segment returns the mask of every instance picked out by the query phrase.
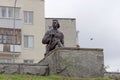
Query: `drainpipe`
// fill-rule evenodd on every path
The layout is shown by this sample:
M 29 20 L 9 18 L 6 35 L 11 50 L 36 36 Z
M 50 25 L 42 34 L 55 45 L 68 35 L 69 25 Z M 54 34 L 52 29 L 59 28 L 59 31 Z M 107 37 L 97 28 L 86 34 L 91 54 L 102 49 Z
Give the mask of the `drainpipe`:
M 13 20 L 13 39 L 14 37 L 13 41 L 14 39 L 13 44 L 13 63 L 15 63 L 15 41 L 16 43 L 15 34 L 16 36 L 15 32 L 16 20 L 16 15 L 15 17 L 16 10 L 16 6 L 17 0 L 14 0 L 14 5 L 13 9 L 14 13 Z

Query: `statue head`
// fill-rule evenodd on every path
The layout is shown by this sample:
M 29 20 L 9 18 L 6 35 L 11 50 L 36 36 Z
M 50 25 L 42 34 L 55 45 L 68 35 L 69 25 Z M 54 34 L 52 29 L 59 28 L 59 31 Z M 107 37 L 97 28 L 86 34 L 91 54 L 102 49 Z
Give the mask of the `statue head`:
M 53 24 L 52 22 L 53 29 L 57 29 L 61 26 L 60 25 L 57 19 L 53 19 Z

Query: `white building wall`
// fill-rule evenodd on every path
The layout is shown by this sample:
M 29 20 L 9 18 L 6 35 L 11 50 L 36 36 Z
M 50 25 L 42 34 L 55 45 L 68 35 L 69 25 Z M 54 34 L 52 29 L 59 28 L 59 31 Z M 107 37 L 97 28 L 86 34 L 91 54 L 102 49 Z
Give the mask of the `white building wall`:
M 34 63 L 36 63 L 40 61 L 44 56 L 45 49 L 41 42 L 43 36 L 45 32 L 45 26 L 44 11 L 44 1 L 42 0 L 18 0 L 19 4 L 21 4 L 22 8 L 21 8 L 23 13 L 23 11 L 33 11 L 33 25 L 26 24 L 25 25 L 23 21 L 22 26 L 22 52 L 20 57 L 19 58 L 20 62 L 23 62 L 25 60 L 34 60 Z M 34 36 L 34 48 L 25 48 L 24 45 L 24 35 L 30 35 Z M 22 16 L 22 22 L 24 19 L 23 14 Z

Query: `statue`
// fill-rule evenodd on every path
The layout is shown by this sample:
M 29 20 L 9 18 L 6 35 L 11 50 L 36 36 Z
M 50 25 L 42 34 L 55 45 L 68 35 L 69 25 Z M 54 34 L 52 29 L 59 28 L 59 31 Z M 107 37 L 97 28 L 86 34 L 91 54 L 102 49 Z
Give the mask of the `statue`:
M 45 55 L 50 51 L 58 47 L 63 47 L 64 45 L 64 36 L 62 32 L 57 29 L 60 28 L 60 24 L 59 24 L 58 20 L 54 19 L 52 25 L 52 29 L 49 29 L 45 34 L 42 40 L 42 43 L 45 44 L 46 44 L 46 51 Z

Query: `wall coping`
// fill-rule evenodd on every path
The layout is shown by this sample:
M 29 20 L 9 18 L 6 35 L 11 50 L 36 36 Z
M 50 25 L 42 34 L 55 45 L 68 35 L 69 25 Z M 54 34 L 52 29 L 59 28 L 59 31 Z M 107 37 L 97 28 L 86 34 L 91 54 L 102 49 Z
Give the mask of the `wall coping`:
M 0 63 L 0 64 L 5 65 L 20 65 L 33 66 L 49 66 L 47 65 L 43 65 L 36 63 L 31 64 L 25 63 Z
M 113 74 L 120 74 L 120 72 L 106 72 L 104 73 Z
M 44 19 L 53 19 L 64 20 L 76 20 L 76 18 L 54 18 L 48 17 Z
M 60 47 L 62 48 L 57 48 L 52 51 L 59 50 L 94 50 L 97 51 L 95 50 L 99 51 L 103 51 L 103 49 L 101 48 L 83 48 L 71 47 Z
M 71 47 L 60 47 L 62 48 L 57 48 L 49 52 L 46 57 L 50 55 L 50 54 L 56 52 L 54 51 L 65 50 L 83 50 L 90 51 L 88 50 L 93 51 L 103 51 L 103 49 L 99 48 L 83 48 Z

